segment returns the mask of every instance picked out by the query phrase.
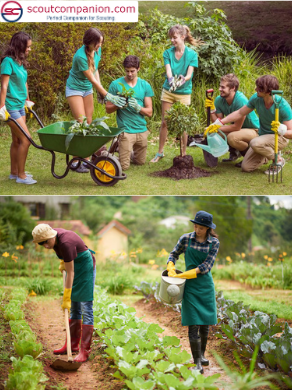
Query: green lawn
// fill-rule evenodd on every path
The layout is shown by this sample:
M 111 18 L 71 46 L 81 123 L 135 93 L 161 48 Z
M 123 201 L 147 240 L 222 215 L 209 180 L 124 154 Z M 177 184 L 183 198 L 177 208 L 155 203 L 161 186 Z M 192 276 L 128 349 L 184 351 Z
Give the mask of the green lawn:
M 39 183 L 30 186 L 18 184 L 8 179 L 10 169 L 9 164 L 10 132 L 7 126 L 0 133 L 0 163 L 2 168 L 0 178 L 0 195 L 124 195 L 235 195 L 252 195 L 256 194 L 267 195 L 290 195 L 292 191 L 292 165 L 288 162 L 284 168 L 283 177 L 283 183 L 268 183 L 268 177 L 263 173 L 268 165 L 262 167 L 258 170 L 249 174 L 242 173 L 239 169 L 234 167 L 234 163 L 224 163 L 220 162 L 211 177 L 187 180 L 175 181 L 171 179 L 152 177 L 151 173 L 169 168 L 172 164 L 172 160 L 179 153 L 178 146 L 174 146 L 173 142 L 167 144 L 165 148 L 165 158 L 158 163 L 154 164 L 149 163 L 157 151 L 158 133 L 153 133 L 149 140 L 146 165 L 142 166 L 131 166 L 127 172 L 127 180 L 119 181 L 114 187 L 104 187 L 96 185 L 89 174 L 78 174 L 70 171 L 68 176 L 60 180 L 54 178 L 51 173 L 51 153 L 30 147 L 26 168 Z M 196 166 L 208 169 L 204 161 L 201 149 L 196 148 L 188 148 L 188 154 L 192 155 Z M 58 174 L 63 174 L 65 167 L 65 155 L 57 153 L 57 159 L 56 170 Z M 33 139 L 39 144 L 37 133 L 33 133 Z M 286 159 L 291 159 L 287 154 Z

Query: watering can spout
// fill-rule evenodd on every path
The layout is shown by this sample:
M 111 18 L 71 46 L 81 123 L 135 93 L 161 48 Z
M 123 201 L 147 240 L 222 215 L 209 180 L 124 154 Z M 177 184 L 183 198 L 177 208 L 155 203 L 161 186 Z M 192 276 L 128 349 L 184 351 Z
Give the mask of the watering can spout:
M 205 150 L 209 153 L 213 152 L 212 151 L 209 145 L 207 145 L 196 143 L 195 141 L 193 142 L 188 146 L 196 146 L 200 147 L 200 148 Z

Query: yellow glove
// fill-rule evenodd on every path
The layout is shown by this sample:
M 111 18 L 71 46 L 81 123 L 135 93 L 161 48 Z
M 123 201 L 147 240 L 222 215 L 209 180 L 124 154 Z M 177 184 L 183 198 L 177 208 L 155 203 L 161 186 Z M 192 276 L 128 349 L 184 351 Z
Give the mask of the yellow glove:
M 68 309 L 68 311 L 70 310 L 71 306 L 71 295 L 72 289 L 68 289 L 66 288 L 64 289 L 63 302 L 61 306 L 63 310 Z
M 195 269 L 191 269 L 193 270 L 190 270 L 180 274 L 178 274 L 172 277 L 187 279 L 190 279 L 197 278 L 197 274 Z
M 174 263 L 171 260 L 169 263 L 168 261 L 167 267 L 168 275 L 169 277 L 173 277 L 176 276 L 175 267 Z
M 219 130 L 221 126 L 222 128 L 222 125 L 214 124 L 212 124 L 206 128 L 204 133 L 204 137 L 206 137 L 208 133 L 218 132 L 218 128 Z
M 275 132 L 276 133 L 278 129 L 281 124 L 279 121 L 272 121 L 271 124 L 271 130 Z
M 60 264 L 58 268 L 59 268 L 60 272 L 62 273 L 64 269 L 66 271 L 65 267 L 64 260 L 60 260 Z
M 214 99 L 212 98 L 206 98 L 205 101 L 205 108 L 206 108 L 210 107 L 211 111 L 215 110 L 216 112 L 216 108 L 214 103 Z

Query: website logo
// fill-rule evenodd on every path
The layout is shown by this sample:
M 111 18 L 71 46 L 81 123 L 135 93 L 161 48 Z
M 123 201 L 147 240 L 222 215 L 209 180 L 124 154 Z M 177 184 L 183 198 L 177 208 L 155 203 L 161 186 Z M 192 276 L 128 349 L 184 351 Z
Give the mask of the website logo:
M 3 19 L 7 22 L 16 22 L 22 17 L 23 13 L 23 9 L 19 3 L 15 1 L 8 1 L 2 6 L 1 10 L 1 14 Z

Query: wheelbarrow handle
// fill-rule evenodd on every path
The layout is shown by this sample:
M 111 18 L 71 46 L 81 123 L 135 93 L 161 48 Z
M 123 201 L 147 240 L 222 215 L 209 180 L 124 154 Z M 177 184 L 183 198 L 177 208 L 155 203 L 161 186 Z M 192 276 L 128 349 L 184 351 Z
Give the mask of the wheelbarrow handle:
M 71 338 L 69 324 L 69 316 L 68 309 L 65 309 L 65 323 L 67 342 L 67 355 L 68 361 L 74 362 L 73 361 L 71 347 Z M 66 272 L 67 271 L 63 270 L 63 289 L 65 290 Z

